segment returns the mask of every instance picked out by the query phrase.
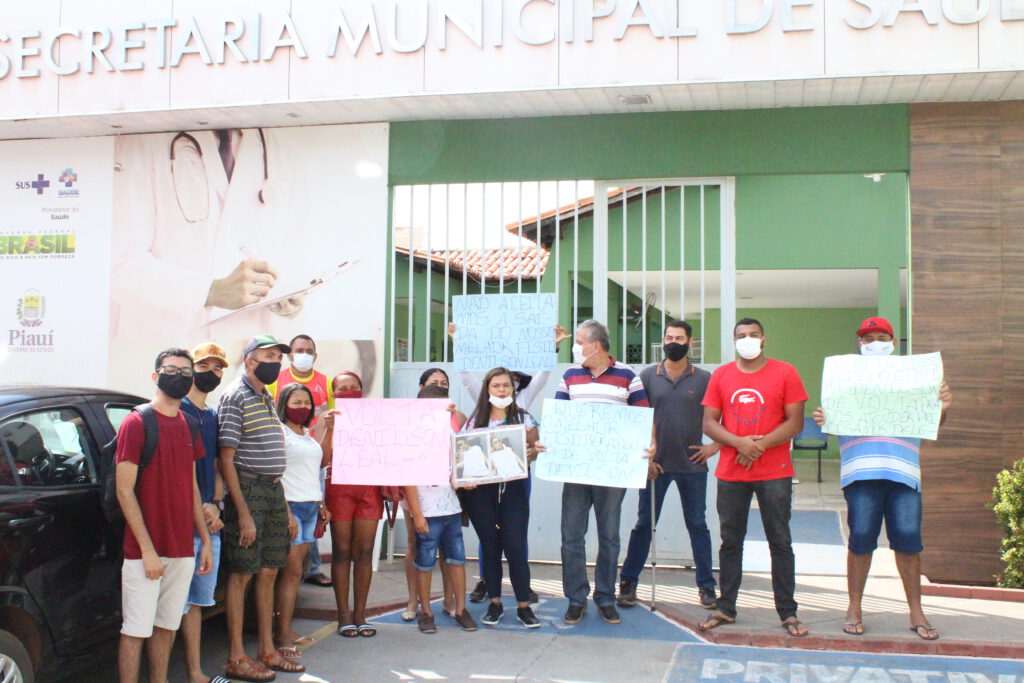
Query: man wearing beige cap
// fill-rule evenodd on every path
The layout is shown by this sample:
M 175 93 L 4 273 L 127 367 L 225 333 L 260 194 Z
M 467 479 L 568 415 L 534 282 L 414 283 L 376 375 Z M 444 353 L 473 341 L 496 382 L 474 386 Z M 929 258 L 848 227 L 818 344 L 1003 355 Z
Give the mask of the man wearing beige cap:
M 297 673 L 306 670 L 301 664 L 288 658 L 275 648 L 272 631 L 274 588 L 278 570 L 285 565 L 290 541 L 299 531 L 288 511 L 281 482 L 286 463 L 285 436 L 273 399 L 266 387 L 279 376 L 283 354 L 290 352 L 290 347 L 267 333 L 250 339 L 243 351 L 244 373 L 227 387 L 220 401 L 218 413 L 218 443 L 221 472 L 229 495 L 225 502 L 222 551 L 223 561 L 229 572 L 227 587 L 227 616 L 230 652 L 225 674 L 229 678 L 250 681 L 273 681 L 275 671 Z M 245 653 L 243 639 L 244 600 L 247 587 L 254 575 L 258 634 L 259 661 L 252 660 Z
M 200 654 L 202 608 L 215 605 L 214 595 L 220 562 L 223 496 L 224 492 L 223 480 L 216 466 L 218 437 L 218 419 L 216 411 L 207 404 L 208 396 L 221 382 L 224 370 L 229 365 L 224 349 L 213 343 L 204 343 L 191 350 L 194 361 L 193 385 L 187 397 L 182 400 L 181 410 L 198 422 L 205 453 L 203 458 L 195 462 L 196 478 L 200 493 L 203 513 L 211 540 L 213 563 L 212 570 L 205 574 L 195 573 L 192 579 L 180 628 L 184 645 L 188 682 L 193 683 L 219 682 L 228 680 L 220 676 L 207 677 L 202 670 Z M 197 533 L 194 540 L 197 558 L 200 539 Z

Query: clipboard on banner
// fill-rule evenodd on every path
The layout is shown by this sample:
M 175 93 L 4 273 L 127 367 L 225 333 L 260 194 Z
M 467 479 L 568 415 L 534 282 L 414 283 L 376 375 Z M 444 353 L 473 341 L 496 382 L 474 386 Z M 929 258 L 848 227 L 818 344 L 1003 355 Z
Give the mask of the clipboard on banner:
M 360 263 L 362 259 L 356 259 L 351 261 L 345 261 L 324 273 L 310 280 L 308 284 L 293 289 L 286 294 L 266 298 L 260 301 L 226 313 L 211 320 L 208 324 L 214 324 L 228 320 L 237 315 L 247 312 L 264 308 L 300 295 L 307 295 L 323 285 L 331 281 Z

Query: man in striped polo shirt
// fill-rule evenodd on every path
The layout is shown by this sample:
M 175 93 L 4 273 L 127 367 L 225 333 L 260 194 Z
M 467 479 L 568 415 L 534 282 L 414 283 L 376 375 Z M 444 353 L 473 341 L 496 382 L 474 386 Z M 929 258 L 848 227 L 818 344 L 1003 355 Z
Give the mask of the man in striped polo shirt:
M 570 603 L 563 619 L 565 623 L 576 624 L 583 618 L 590 589 L 586 567 L 585 535 L 592 506 L 597 523 L 599 544 L 595 573 L 594 600 L 603 619 L 608 623 L 619 624 L 620 619 L 615 603 L 615 584 L 620 546 L 619 531 L 621 507 L 625 492 L 624 488 L 565 483 L 562 491 L 561 548 L 563 590 Z M 555 395 L 556 399 L 648 407 L 649 403 L 640 378 L 632 369 L 609 355 L 610 343 L 607 328 L 595 319 L 580 324 L 576 332 L 573 354 L 574 365 L 564 373 Z M 654 435 L 649 453 L 653 454 Z
M 285 565 L 290 539 L 297 529 L 286 505 L 280 480 L 286 465 L 285 442 L 283 428 L 275 409 L 274 400 L 265 386 L 278 378 L 283 354 L 289 352 L 289 346 L 264 333 L 248 341 L 243 352 L 244 373 L 229 385 L 220 400 L 218 441 L 221 472 L 229 495 L 225 505 L 222 538 L 222 561 L 229 571 L 226 602 L 230 649 L 226 673 L 227 677 L 251 681 L 273 680 L 273 671 L 299 672 L 305 668 L 288 659 L 274 647 L 272 628 L 274 587 L 278 570 Z M 253 575 L 257 576 L 255 594 L 259 628 L 259 662 L 246 657 L 243 641 L 244 600 L 246 589 Z
M 921 534 L 921 483 L 919 457 L 921 440 L 916 438 L 883 436 L 871 437 L 839 435 L 838 439 L 841 457 L 841 484 L 848 507 L 848 525 L 850 530 L 847 561 L 849 602 L 843 632 L 861 636 L 864 632 L 861 603 L 870 565 L 884 518 L 888 538 L 905 591 L 909 607 L 911 630 L 924 640 L 937 640 L 940 634 L 927 620 L 921 607 L 920 554 L 923 549 Z M 886 318 L 872 317 L 864 320 L 857 332 L 859 352 L 863 355 L 889 355 L 895 352 L 897 343 L 892 326 Z M 940 424 L 945 420 L 947 408 L 952 404 L 952 392 L 943 380 L 939 393 L 942 409 Z M 819 427 L 824 424 L 825 414 L 819 406 L 812 414 Z

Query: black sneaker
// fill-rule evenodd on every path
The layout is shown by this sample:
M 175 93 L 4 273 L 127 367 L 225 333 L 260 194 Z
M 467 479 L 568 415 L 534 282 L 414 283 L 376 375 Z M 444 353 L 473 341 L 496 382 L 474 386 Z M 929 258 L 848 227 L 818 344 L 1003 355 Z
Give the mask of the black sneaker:
M 498 603 L 491 602 L 485 615 L 481 620 L 481 623 L 490 626 L 494 626 L 500 621 L 503 616 L 504 611 L 503 606 L 500 602 Z
M 538 628 L 542 625 L 531 608 L 528 606 L 517 608 L 516 612 L 517 620 L 527 628 Z
M 615 606 L 611 604 L 599 606 L 598 609 L 602 618 L 606 623 L 613 624 L 619 624 L 621 620 L 620 616 Z
M 535 604 L 539 603 L 539 597 L 537 593 L 531 588 L 528 593 L 528 602 L 531 604 Z
M 637 588 L 637 584 L 629 579 L 624 578 L 620 581 L 619 594 L 617 601 L 617 606 L 628 607 L 635 606 L 637 598 L 636 592 Z
M 580 605 L 570 604 L 563 617 L 563 621 L 567 624 L 576 624 L 581 621 L 586 611 L 586 605 Z
M 426 634 L 432 634 L 437 632 L 437 630 L 433 616 L 421 612 L 417 618 L 419 631 Z
M 475 603 L 482 603 L 487 597 L 487 592 L 486 581 L 480 580 L 470 594 L 469 597 L 470 602 Z
M 710 587 L 699 588 L 699 598 L 700 604 L 703 608 L 711 610 L 715 609 L 717 606 L 717 597 L 715 587 Z
M 463 609 L 461 613 L 453 616 L 455 620 L 464 631 L 471 632 L 477 630 L 477 625 L 467 610 Z

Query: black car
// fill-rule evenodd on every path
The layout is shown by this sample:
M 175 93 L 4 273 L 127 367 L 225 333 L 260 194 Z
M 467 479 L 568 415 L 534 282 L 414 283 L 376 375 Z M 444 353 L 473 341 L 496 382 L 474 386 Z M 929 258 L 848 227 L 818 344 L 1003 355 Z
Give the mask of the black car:
M 0 387 L 0 680 L 18 680 L 7 676 L 17 667 L 24 681 L 60 679 L 115 652 L 121 621 L 120 571 L 122 560 L 122 530 L 107 522 L 101 507 L 101 446 L 113 439 L 122 420 L 143 398 L 109 390 L 42 387 Z

